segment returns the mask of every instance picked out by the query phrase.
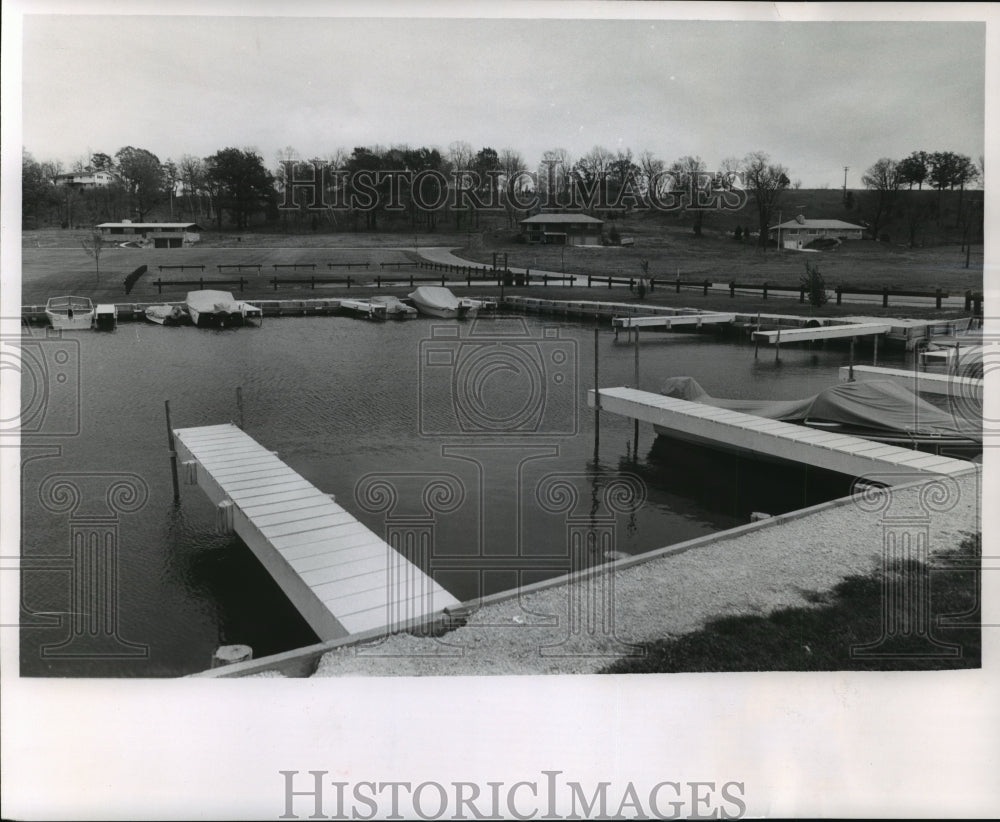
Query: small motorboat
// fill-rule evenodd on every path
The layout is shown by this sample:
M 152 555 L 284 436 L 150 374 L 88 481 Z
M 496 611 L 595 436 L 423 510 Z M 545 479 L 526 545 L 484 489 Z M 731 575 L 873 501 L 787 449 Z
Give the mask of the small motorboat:
M 450 289 L 438 286 L 421 286 L 408 295 L 420 313 L 439 318 L 474 318 L 482 305 L 481 301 L 467 298 L 457 298 Z
M 955 453 L 974 453 L 982 449 L 982 421 L 965 419 L 929 403 L 897 383 L 887 380 L 871 380 L 841 383 L 804 399 L 773 401 L 717 398 L 709 395 L 692 377 L 675 377 L 667 380 L 659 393 L 666 396 L 770 419 L 784 421 L 817 429 L 903 447 L 939 452 L 946 448 Z M 678 438 L 677 432 L 654 425 L 657 434 Z
M 53 329 L 89 329 L 92 325 L 94 319 L 95 311 L 92 301 L 87 297 L 71 296 L 51 297 L 46 304 L 45 313 Z
M 244 301 L 236 300 L 230 292 L 211 290 L 200 290 L 187 293 L 185 305 L 193 323 L 200 327 L 223 327 L 243 324 L 249 319 L 262 317 L 262 309 Z
M 357 299 L 343 299 L 339 302 L 341 310 L 348 311 L 363 317 L 374 320 L 382 320 L 386 319 L 387 313 L 387 309 L 385 305 L 373 299 L 369 300 Z
M 150 321 L 162 325 L 173 326 L 182 324 L 187 318 L 186 312 L 178 305 L 162 304 L 164 305 L 154 305 L 148 306 L 145 310 L 145 318 Z
M 386 308 L 386 318 L 401 320 L 416 318 L 418 312 L 416 308 L 403 302 L 396 297 L 392 296 L 380 296 L 372 299 L 372 304 L 384 304 Z

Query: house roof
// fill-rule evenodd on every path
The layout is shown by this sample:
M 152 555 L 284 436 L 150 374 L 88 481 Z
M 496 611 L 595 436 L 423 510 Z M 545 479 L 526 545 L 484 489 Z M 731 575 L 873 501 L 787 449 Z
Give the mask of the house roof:
M 543 213 L 521 220 L 520 223 L 539 224 L 603 224 L 605 221 L 583 214 L 553 213 L 547 214 Z
M 131 222 L 107 222 L 96 225 L 97 228 L 105 228 L 128 227 L 142 229 L 150 228 L 171 229 L 200 228 L 197 223 L 189 222 L 155 222 L 151 223 Z
M 836 229 L 864 230 L 863 226 L 852 224 L 841 220 L 833 219 L 806 219 L 801 222 L 793 219 L 771 227 L 771 230 L 793 228 Z
M 65 172 L 54 175 L 54 179 L 65 178 L 69 178 L 85 176 L 92 176 L 101 175 L 114 176 L 111 172 L 104 170 L 83 170 L 85 171 Z

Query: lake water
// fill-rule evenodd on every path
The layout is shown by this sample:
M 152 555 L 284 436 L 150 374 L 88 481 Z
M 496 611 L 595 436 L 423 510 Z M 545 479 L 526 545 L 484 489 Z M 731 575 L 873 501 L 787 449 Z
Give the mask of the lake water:
M 267 318 L 260 327 L 214 330 L 123 323 L 114 333 L 80 333 L 53 341 L 33 329 L 31 345 L 49 369 L 47 394 L 30 375 L 23 380 L 24 404 L 34 415 L 22 441 L 23 600 L 20 665 L 25 676 L 172 676 L 204 670 L 219 644 L 248 643 L 257 657 L 314 643 L 314 635 L 239 538 L 215 532 L 215 511 L 198 487 L 181 484 L 181 505 L 173 503 L 163 404 L 169 398 L 175 428 L 238 421 L 235 388 L 242 388 L 244 428 L 248 433 L 383 536 L 393 527 L 432 535 L 432 550 L 419 561 L 460 601 L 565 573 L 572 568 L 568 543 L 573 534 L 599 534 L 604 541 L 576 562 L 602 562 L 606 549 L 636 554 L 745 523 L 753 510 L 778 513 L 848 493 L 849 479 L 817 471 L 769 466 L 655 438 L 650 426 L 641 426 L 637 460 L 631 454 L 633 423 L 623 418 L 602 414 L 600 449 L 595 459 L 593 413 L 584 400 L 594 376 L 594 326 L 536 317 L 485 319 L 475 323 L 425 320 L 377 324 L 343 317 Z M 754 361 L 752 345 L 705 335 L 644 333 L 640 353 L 640 387 L 655 391 L 667 376 L 691 375 L 715 396 L 786 399 L 807 395 L 835 382 L 847 349 L 784 349 L 780 365 L 768 348 Z M 70 638 L 74 609 L 88 600 L 68 559 L 73 539 L 96 529 L 116 545 L 117 565 L 86 576 L 106 586 L 108 609 L 94 636 Z M 605 386 L 633 384 L 634 349 L 602 326 L 599 339 L 600 382 Z M 903 353 L 884 352 L 885 365 L 903 363 Z

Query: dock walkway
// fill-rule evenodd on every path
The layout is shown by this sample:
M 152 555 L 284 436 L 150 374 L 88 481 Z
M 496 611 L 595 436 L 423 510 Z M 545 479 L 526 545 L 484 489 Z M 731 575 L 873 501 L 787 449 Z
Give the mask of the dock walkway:
M 972 398 L 981 402 L 983 397 L 983 380 L 975 378 L 948 374 L 917 371 L 896 368 L 855 365 L 839 367 L 839 378 L 841 382 L 850 380 L 853 371 L 853 379 L 857 381 L 866 380 L 886 379 L 900 384 L 912 391 L 919 393 L 960 398 Z
M 224 424 L 172 430 L 179 461 L 218 508 L 220 517 L 231 517 L 231 527 L 247 544 L 321 639 L 328 640 L 377 629 L 394 632 L 458 604 L 457 600 L 401 554 L 334 501 L 235 425 Z
M 600 389 L 600 410 L 640 420 L 706 443 L 814 466 L 856 477 L 873 473 L 888 474 L 899 473 L 902 481 L 912 481 L 914 473 L 958 475 L 977 470 L 975 464 L 968 461 L 940 456 L 836 433 L 817 430 L 789 423 L 625 387 Z M 589 390 L 588 405 L 595 407 L 595 391 Z
M 662 328 L 669 330 L 673 327 L 678 326 L 693 325 L 699 328 L 704 324 L 732 323 L 736 315 L 732 313 L 716 312 L 706 313 L 668 315 L 617 317 L 612 319 L 613 327 L 626 329 L 638 327 L 645 328 Z
M 892 325 L 888 323 L 854 323 L 850 324 L 827 325 L 808 328 L 803 328 L 757 331 L 753 332 L 753 338 L 769 344 L 828 339 L 845 338 L 886 334 L 892 329 Z

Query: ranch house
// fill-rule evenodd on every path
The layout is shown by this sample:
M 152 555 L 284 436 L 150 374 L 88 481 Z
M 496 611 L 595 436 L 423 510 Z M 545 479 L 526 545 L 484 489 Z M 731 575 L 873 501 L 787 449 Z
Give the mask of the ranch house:
M 769 238 L 777 240 L 780 229 L 782 246 L 790 248 L 800 248 L 817 239 L 828 238 L 845 240 L 850 239 L 862 239 L 864 227 L 834 219 L 809 219 L 799 216 L 792 220 L 784 222 L 769 229 Z
M 552 213 L 543 213 L 521 220 L 520 225 L 528 243 L 576 245 L 600 245 L 604 221 L 599 219 L 582 214 Z
M 173 248 L 187 246 L 199 241 L 201 228 L 197 223 L 179 222 L 142 223 L 123 220 L 124 221 L 103 223 L 96 226 L 103 236 L 112 241 L 144 240 L 157 248 Z

